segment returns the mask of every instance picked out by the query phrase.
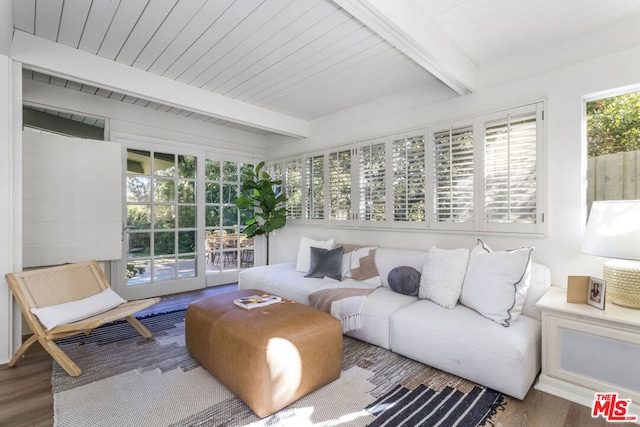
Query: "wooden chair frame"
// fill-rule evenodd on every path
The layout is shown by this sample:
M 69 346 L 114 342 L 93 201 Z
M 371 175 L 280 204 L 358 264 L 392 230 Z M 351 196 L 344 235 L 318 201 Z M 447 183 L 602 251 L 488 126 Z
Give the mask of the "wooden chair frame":
M 110 310 L 76 322 L 65 324 L 46 330 L 30 309 L 45 307 L 83 299 L 109 288 L 110 284 L 96 260 L 15 273 L 7 273 L 5 277 L 14 296 L 33 335 L 27 339 L 15 353 L 7 365 L 12 368 L 34 342 L 39 341 L 43 347 L 63 368 L 71 376 L 76 377 L 82 373 L 81 369 L 66 355 L 53 340 L 82 333 L 88 335 L 99 326 L 124 318 L 145 338 L 152 338 L 152 333 L 135 318 L 134 314 L 159 302 L 161 298 L 155 298 L 126 302 Z

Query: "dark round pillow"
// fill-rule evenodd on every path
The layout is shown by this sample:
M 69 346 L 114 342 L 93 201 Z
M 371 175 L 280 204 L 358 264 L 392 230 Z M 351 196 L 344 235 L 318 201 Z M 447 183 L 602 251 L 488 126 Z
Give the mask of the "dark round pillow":
M 413 296 L 418 295 L 418 291 L 420 286 L 421 273 L 416 269 L 409 266 L 401 266 L 393 269 L 389 272 L 388 278 L 388 282 L 392 290 L 399 293 Z

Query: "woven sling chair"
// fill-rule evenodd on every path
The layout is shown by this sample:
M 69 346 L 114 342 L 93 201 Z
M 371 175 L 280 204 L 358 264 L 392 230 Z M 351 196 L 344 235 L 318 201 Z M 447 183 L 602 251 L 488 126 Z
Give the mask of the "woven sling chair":
M 10 360 L 8 366 L 12 368 L 34 342 L 39 341 L 43 347 L 63 368 L 72 377 L 78 376 L 83 372 L 59 347 L 53 340 L 82 333 L 88 335 L 99 326 L 124 318 L 145 338 L 151 338 L 153 334 L 135 318 L 134 314 L 159 302 L 161 298 L 153 298 L 122 303 L 114 308 L 81 320 L 59 325 L 47 330 L 30 309 L 48 307 L 81 300 L 98 294 L 111 287 L 96 260 L 90 261 L 15 273 L 9 273 L 5 275 L 10 288 L 33 334 L 23 343 Z

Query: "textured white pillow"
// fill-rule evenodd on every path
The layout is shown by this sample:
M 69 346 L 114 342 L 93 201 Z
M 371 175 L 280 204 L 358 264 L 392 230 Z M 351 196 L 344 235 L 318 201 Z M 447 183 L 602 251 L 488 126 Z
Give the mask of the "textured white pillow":
M 56 326 L 75 322 L 109 310 L 118 306 L 123 303 L 127 302 L 111 289 L 108 288 L 99 293 L 83 299 L 57 305 L 49 306 L 38 308 L 32 308 L 31 312 L 35 314 L 48 331 Z
M 308 273 L 310 266 L 310 248 L 314 247 L 326 249 L 332 249 L 334 245 L 334 239 L 330 239 L 325 241 L 320 241 L 302 237 L 301 240 L 298 254 L 296 266 L 296 270 L 301 272 Z
M 517 320 L 521 313 L 523 304 L 530 284 L 531 274 L 531 255 L 534 249 L 533 247 L 526 247 L 505 251 L 493 251 L 479 239 L 478 244 L 471 252 L 460 299 L 462 304 L 476 311 L 482 315 L 504 326 L 508 326 Z
M 467 266 L 469 255 L 469 250 L 464 248 L 449 250 L 445 250 L 434 247 L 428 252 L 422 271 L 419 291 L 418 295 L 420 299 L 428 299 L 446 308 L 450 309 L 454 308 L 460 296 Z

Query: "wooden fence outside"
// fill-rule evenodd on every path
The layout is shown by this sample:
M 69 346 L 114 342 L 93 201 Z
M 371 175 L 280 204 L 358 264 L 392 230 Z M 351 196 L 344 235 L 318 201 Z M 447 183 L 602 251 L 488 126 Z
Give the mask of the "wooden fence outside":
M 592 202 L 598 200 L 633 200 L 640 199 L 640 151 L 626 152 L 588 158 L 587 177 L 587 206 L 590 207 Z

